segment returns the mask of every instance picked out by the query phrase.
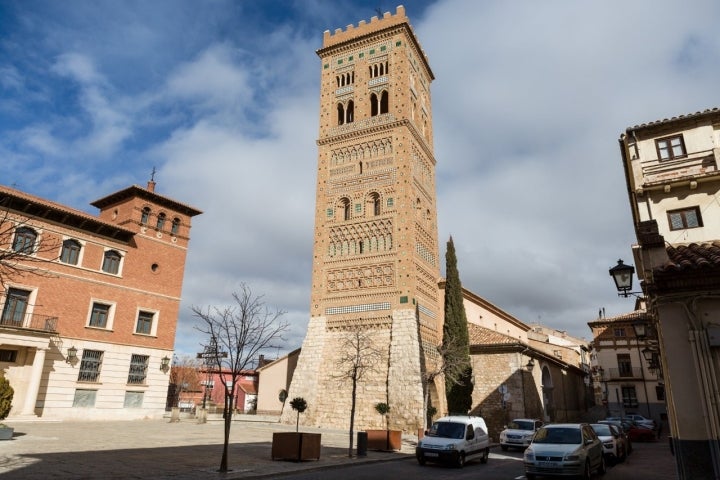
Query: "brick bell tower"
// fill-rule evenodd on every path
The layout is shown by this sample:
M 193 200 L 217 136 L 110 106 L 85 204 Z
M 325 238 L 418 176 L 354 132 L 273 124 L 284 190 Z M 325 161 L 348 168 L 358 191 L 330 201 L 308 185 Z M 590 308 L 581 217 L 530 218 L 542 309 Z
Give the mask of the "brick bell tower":
M 437 361 L 435 346 L 442 340 L 442 299 L 438 288 L 439 272 L 435 171 L 433 148 L 430 84 L 434 77 L 402 6 L 395 11 L 334 33 L 324 32 L 322 48 L 316 52 L 321 60 L 320 120 L 311 303 L 309 325 L 289 391 L 289 398 L 302 396 L 309 406 L 299 420 L 310 425 L 347 429 L 350 420 L 351 382 L 338 377 L 340 358 L 346 353 L 347 337 L 358 329 L 368 334 L 383 359 L 358 383 L 355 428 L 385 428 L 385 421 L 373 408 L 378 401 L 390 404 L 389 428 L 415 432 L 423 427 L 424 375 Z M 444 386 L 428 385 L 432 403 L 440 412 L 445 410 Z M 286 403 L 282 420 L 294 423 L 296 416 Z

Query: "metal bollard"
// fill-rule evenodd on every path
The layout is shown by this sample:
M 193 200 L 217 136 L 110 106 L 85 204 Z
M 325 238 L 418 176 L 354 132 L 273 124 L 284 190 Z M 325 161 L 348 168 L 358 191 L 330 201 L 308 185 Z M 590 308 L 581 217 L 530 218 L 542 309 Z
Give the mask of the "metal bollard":
M 357 432 L 357 456 L 367 456 L 368 439 L 368 435 L 366 431 Z

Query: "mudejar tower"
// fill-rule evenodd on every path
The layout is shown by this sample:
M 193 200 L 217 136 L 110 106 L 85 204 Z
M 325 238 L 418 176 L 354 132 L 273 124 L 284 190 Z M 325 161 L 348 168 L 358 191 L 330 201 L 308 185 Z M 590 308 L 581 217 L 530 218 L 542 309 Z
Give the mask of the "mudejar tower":
M 348 428 L 352 385 L 338 377 L 338 363 L 345 352 L 348 337 L 358 329 L 369 334 L 375 351 L 381 352 L 381 361 L 358 383 L 356 428 L 384 426 L 384 419 L 373 410 L 378 401 L 390 404 L 389 427 L 413 432 L 423 427 L 423 373 L 436 363 L 435 348 L 442 336 L 442 308 L 438 282 L 440 276 L 437 234 L 435 164 L 433 152 L 430 84 L 434 76 L 401 5 L 394 15 L 388 13 L 332 33 L 325 31 L 322 48 L 316 52 L 321 60 L 320 120 L 311 303 L 309 324 L 288 397 L 304 397 L 309 406 L 300 421 L 325 427 Z M 441 412 L 445 410 L 444 385 L 429 385 L 432 404 Z M 286 404 L 283 419 L 294 423 L 296 414 Z

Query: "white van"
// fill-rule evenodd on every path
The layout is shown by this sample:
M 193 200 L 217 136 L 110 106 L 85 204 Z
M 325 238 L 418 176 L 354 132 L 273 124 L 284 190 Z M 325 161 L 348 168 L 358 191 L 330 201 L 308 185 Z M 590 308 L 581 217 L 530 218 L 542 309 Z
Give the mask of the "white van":
M 427 461 L 452 463 L 458 467 L 463 467 L 466 461 L 478 456 L 481 463 L 486 463 L 489 455 L 489 438 L 485 421 L 482 417 L 466 416 L 447 416 L 435 421 L 424 437 L 418 443 L 416 449 L 416 457 L 420 465 L 424 465 Z

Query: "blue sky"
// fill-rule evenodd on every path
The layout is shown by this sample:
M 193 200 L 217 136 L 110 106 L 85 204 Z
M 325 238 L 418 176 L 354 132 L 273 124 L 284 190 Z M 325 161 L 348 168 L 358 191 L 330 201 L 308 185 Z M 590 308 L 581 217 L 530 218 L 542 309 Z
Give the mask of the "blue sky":
M 271 306 L 287 311 L 285 318 L 292 324 L 287 351 L 301 345 L 307 321 L 310 289 L 320 67 L 315 51 L 322 46 L 322 31 L 345 27 L 397 7 L 397 3 L 344 0 L 279 1 L 179 0 L 133 1 L 72 0 L 66 1 L 1 0 L 0 11 L 0 182 L 95 214 L 89 202 L 132 184 L 145 185 L 155 166 L 158 192 L 205 211 L 194 220 L 176 346 L 179 353 L 196 353 L 200 345 L 189 306 L 224 305 L 241 282 L 249 284 Z M 633 302 L 617 298 L 607 270 L 621 257 L 629 262 L 633 234 L 617 139 L 627 126 L 719 106 L 720 39 L 715 33 L 720 14 L 718 1 L 638 0 L 634 2 L 441 0 L 403 2 L 437 79 L 432 85 L 441 255 L 450 234 L 454 238 L 463 285 L 526 323 L 538 322 L 589 338 L 588 324 L 603 306 L 609 316 L 630 310 Z

